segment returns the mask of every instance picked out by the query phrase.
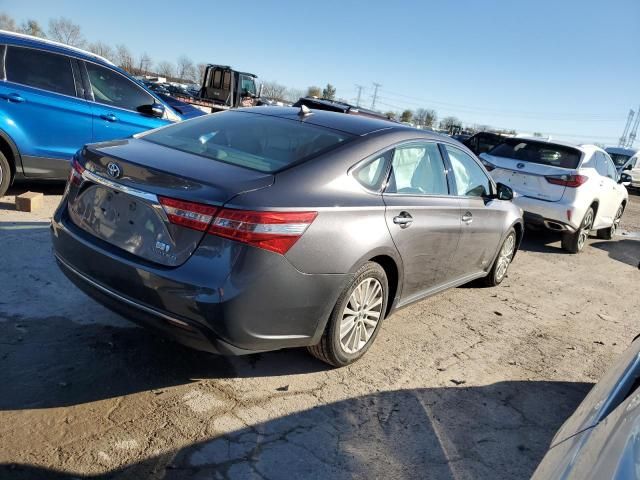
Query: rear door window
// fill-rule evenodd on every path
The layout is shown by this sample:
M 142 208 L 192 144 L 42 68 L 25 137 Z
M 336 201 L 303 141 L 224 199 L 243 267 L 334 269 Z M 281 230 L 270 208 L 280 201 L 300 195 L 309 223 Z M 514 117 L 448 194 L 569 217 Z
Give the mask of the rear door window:
M 430 142 L 412 144 L 396 148 L 393 154 L 392 169 L 386 192 L 411 195 L 449 195 L 444 162 L 437 144 Z
M 12 46 L 8 46 L 6 54 L 5 64 L 7 80 L 13 82 L 53 92 L 72 96 L 76 95 L 75 85 L 70 58 L 66 56 L 36 49 Z
M 595 160 L 595 167 L 599 175 L 604 177 L 608 177 L 608 168 L 605 156 L 600 152 L 595 152 L 594 156 Z
M 393 154 L 393 149 L 371 160 L 356 168 L 353 173 L 354 178 L 366 188 L 370 190 L 376 191 L 380 190 L 385 179 L 388 168 L 388 160 Z
M 156 100 L 148 93 L 133 82 L 122 75 L 110 69 L 89 62 L 85 62 L 95 102 L 135 111 L 141 106 L 156 103 Z
M 576 169 L 580 161 L 581 155 L 580 151 L 572 147 L 550 143 L 516 138 L 509 138 L 488 152 L 491 156 L 503 157 L 521 161 L 570 169 Z
M 491 183 L 488 177 L 478 163 L 473 158 L 463 151 L 455 147 L 449 145 L 445 145 L 453 171 L 456 185 L 456 195 L 461 196 L 483 197 L 491 194 Z

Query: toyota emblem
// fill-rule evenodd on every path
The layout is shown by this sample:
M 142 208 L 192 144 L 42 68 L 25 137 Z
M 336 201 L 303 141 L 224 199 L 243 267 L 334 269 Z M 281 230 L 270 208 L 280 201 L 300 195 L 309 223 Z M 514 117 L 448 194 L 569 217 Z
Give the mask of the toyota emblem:
M 117 164 L 113 162 L 109 162 L 107 165 L 107 171 L 108 175 L 114 178 L 118 178 L 120 177 L 122 172 L 120 166 Z
M 525 164 L 523 163 L 519 163 L 515 166 L 517 166 L 517 168 L 521 169 L 525 167 Z

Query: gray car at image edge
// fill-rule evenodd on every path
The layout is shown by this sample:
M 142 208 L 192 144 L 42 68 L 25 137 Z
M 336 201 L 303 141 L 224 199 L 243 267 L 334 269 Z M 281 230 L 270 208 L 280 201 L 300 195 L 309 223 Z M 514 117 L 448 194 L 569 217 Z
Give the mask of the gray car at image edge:
M 157 330 L 192 348 L 222 354 L 244 354 L 305 345 L 314 356 L 334 366 L 344 366 L 360 358 L 374 341 L 384 319 L 395 310 L 436 293 L 480 278 L 488 286 L 502 282 L 523 234 L 522 211 L 511 203 L 511 188 L 493 182 L 477 158 L 457 141 L 387 121 L 338 113 L 282 107 L 263 107 L 213 114 L 116 141 L 88 145 L 75 155 L 65 193 L 52 221 L 54 252 L 60 268 L 79 288 L 104 305 L 134 321 Z

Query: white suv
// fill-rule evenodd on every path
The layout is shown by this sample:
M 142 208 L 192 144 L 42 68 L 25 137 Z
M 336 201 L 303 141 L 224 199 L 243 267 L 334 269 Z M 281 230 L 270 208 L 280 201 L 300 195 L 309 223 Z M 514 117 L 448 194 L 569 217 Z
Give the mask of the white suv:
M 581 251 L 590 232 L 595 229 L 599 238 L 609 239 L 613 238 L 628 200 L 628 193 L 609 155 L 599 147 L 592 145 L 577 146 L 565 143 L 548 141 L 537 139 L 509 138 L 490 151 L 479 156 L 496 181 L 510 186 L 517 195 L 512 201 L 523 209 L 525 224 L 542 226 L 552 230 L 562 232 L 562 247 L 573 254 Z M 625 173 L 625 181 L 629 179 Z
M 640 150 L 617 147 L 608 147 L 604 149 L 611 157 L 619 173 L 626 172 L 631 176 L 632 187 L 640 188 Z

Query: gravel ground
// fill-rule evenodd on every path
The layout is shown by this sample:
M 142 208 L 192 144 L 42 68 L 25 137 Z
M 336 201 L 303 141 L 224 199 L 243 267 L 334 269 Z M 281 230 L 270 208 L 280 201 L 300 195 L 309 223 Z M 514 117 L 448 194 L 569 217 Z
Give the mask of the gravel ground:
M 492 289 L 463 286 L 405 308 L 388 319 L 366 358 L 345 369 L 329 369 L 299 349 L 235 358 L 216 357 L 192 351 L 153 336 L 94 303 L 72 286 L 54 265 L 47 222 L 59 199 L 60 187 L 47 187 L 46 206 L 36 214 L 14 212 L 12 195 L 0 199 L 0 386 L 0 478 L 102 478 L 374 478 L 499 479 L 528 478 L 542 457 L 553 435 L 605 370 L 638 333 L 640 237 L 640 197 L 633 197 L 622 221 L 625 232 L 610 243 L 593 238 L 583 255 L 563 254 L 556 236 L 529 233 L 502 286 Z

